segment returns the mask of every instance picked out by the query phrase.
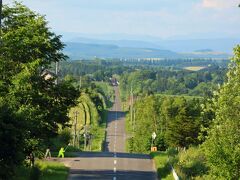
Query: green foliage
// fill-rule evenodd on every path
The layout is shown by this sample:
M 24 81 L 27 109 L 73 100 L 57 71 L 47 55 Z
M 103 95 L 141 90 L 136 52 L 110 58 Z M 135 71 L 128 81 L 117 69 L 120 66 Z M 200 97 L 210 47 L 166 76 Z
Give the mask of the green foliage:
M 206 159 L 204 155 L 204 154 L 200 148 L 192 147 L 185 151 L 180 151 L 178 155 L 178 162 L 174 165 L 174 169 L 175 169 L 179 177 L 181 177 L 181 179 L 192 179 L 197 177 L 201 177 L 208 173 L 208 169 Z
M 60 41 L 60 37 L 51 32 L 44 17 L 32 11 L 20 3 L 15 2 L 12 7 L 8 6 L 4 6 L 3 13 L 3 21 L 0 54 L 0 117 L 0 123 L 1 131 L 0 135 L 1 143 L 5 143 L 0 156 L 1 169 L 7 168 L 8 170 L 1 171 L 0 178 L 4 177 L 8 178 L 15 166 L 20 164 L 30 152 L 34 151 L 37 156 L 44 144 L 49 141 L 50 137 L 56 136 L 58 132 L 59 126 L 63 127 L 67 125 L 69 120 L 67 113 L 70 107 L 74 105 L 77 97 L 78 93 L 68 80 L 62 81 L 57 84 L 54 83 L 54 78 L 50 79 L 45 79 L 44 70 L 50 68 L 51 64 L 66 59 L 61 51 L 65 45 Z
M 131 121 L 131 111 L 127 116 L 127 129 L 129 133 L 131 133 L 132 137 L 129 141 L 128 145 L 128 149 L 137 152 L 146 152 L 150 151 L 152 138 L 151 136 L 153 132 L 156 132 L 157 136 L 152 145 L 159 147 L 157 149 L 165 151 L 169 147 L 177 147 L 181 148 L 188 147 L 193 144 L 199 144 L 198 136 L 200 132 L 201 128 L 200 128 L 203 122 L 201 116 L 201 106 L 200 108 L 201 101 L 198 99 L 192 98 L 187 99 L 183 97 L 159 96 L 148 96 L 135 101 L 133 108 L 135 110 L 133 111 L 134 115 Z
M 157 106 L 157 100 L 153 97 L 155 96 L 150 96 L 143 99 L 142 99 L 137 103 L 135 105 L 135 109 L 136 111 L 135 116 L 135 120 L 132 121 L 134 122 L 127 122 L 131 124 L 131 129 L 134 129 L 133 134 L 133 144 L 132 142 L 133 148 L 129 147 L 132 149 L 136 152 L 141 152 L 139 153 L 147 152 L 150 150 L 151 146 L 151 136 L 154 131 L 156 132 L 158 123 L 157 114 L 158 111 Z
M 168 107 L 164 105 L 163 108 L 166 109 L 164 116 L 167 121 L 166 130 L 165 136 L 167 144 L 172 147 L 182 147 L 180 148 L 187 147 L 193 144 L 198 144 L 198 135 L 200 131 L 200 122 L 199 120 L 201 115 L 200 112 L 201 109 L 199 100 L 195 99 L 194 99 L 190 101 L 186 101 L 186 99 L 182 97 L 178 97 L 171 101 Z
M 57 136 L 51 139 L 50 140 L 48 146 L 49 147 L 51 151 L 57 151 L 62 147 L 66 147 L 70 142 L 72 138 L 72 136 L 71 132 L 69 128 L 64 128 L 66 129 L 61 130 Z M 69 151 L 69 146 L 68 149 Z
M 102 82 L 96 84 L 100 86 L 95 86 L 94 84 L 90 84 L 87 88 L 82 88 L 81 91 L 80 97 L 79 97 L 77 106 L 70 109 L 69 116 L 71 119 L 71 134 L 74 135 L 75 133 L 75 126 L 76 128 L 76 134 L 78 138 L 77 142 L 74 142 L 74 138 L 72 138 L 72 144 L 77 147 L 84 151 L 84 134 L 86 133 L 88 138 L 86 140 L 86 145 L 87 145 L 85 150 L 100 151 L 102 150 L 102 145 L 105 139 L 105 133 L 106 121 L 107 115 L 106 116 L 107 101 L 111 100 L 105 93 L 106 90 L 110 89 L 106 83 Z M 102 86 L 105 88 L 107 88 L 103 90 Z M 76 116 L 77 118 L 77 124 L 76 121 Z M 77 112 L 77 117 L 76 115 Z
M 133 94 L 138 96 L 142 96 L 157 93 L 161 93 L 175 95 L 205 96 L 210 97 L 212 96 L 212 91 L 217 89 L 217 84 L 222 84 L 225 74 L 225 70 L 218 67 L 213 67 L 209 69 L 196 72 L 191 72 L 182 70 L 166 69 L 157 67 L 153 68 L 147 67 L 138 67 L 135 69 L 130 71 L 123 74 L 120 79 L 121 98 L 124 100 L 128 99 L 131 88 L 133 89 Z
M 62 163 L 56 162 L 42 161 L 38 160 L 37 162 L 36 160 L 36 166 L 32 168 L 20 166 L 16 171 L 16 175 L 11 179 L 16 180 L 44 180 L 48 179 L 55 180 L 66 180 L 68 176 L 68 174 L 69 168 L 65 167 Z
M 224 84 L 219 93 L 219 97 L 216 102 L 216 117 L 210 130 L 209 131 L 209 135 L 203 146 L 205 150 L 205 152 L 210 170 L 210 174 L 214 177 L 225 179 L 238 179 L 240 176 L 240 131 L 239 110 L 240 94 L 239 96 L 240 88 L 240 59 L 240 46 L 235 47 L 235 55 L 232 63 L 229 68 L 228 77 L 228 81 Z
M 0 140 L 1 144 L 0 153 L 0 169 L 1 167 L 0 175 L 0 179 L 8 179 L 13 173 L 15 167 L 21 163 L 24 158 L 23 153 L 25 143 L 24 140 L 26 131 L 23 131 L 24 121 L 23 117 L 20 116 L 14 113 L 13 111 L 5 101 L 4 103 L 2 98 L 0 98 Z
M 171 167 L 171 166 L 168 161 L 168 156 L 166 152 L 151 152 L 150 154 L 153 159 L 154 159 L 156 170 L 157 168 L 158 177 L 159 179 L 168 180 L 172 180 L 174 179 L 172 174 Z
M 48 179 L 55 180 L 66 180 L 68 176 L 68 174 L 69 168 L 65 167 L 62 163 L 56 162 L 50 162 L 42 161 L 38 161 L 36 166 L 40 169 L 41 173 L 40 180 Z

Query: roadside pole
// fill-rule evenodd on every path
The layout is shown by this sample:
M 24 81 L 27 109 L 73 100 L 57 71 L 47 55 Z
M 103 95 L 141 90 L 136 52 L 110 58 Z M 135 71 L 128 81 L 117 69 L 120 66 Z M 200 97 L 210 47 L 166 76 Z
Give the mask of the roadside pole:
M 1 33 L 2 27 L 2 0 L 0 0 L 0 33 Z M 1 34 L 0 34 L 0 35 L 1 35 Z
M 57 85 L 58 84 L 58 80 L 59 66 L 59 62 L 57 60 L 55 63 L 55 73 L 57 77 L 56 76 L 55 84 Z
M 77 120 L 79 112 L 77 111 L 74 112 L 75 117 L 74 124 L 74 144 L 75 148 L 77 144 L 76 141 L 78 140 L 77 135 L 77 123 L 78 125 Z M 79 142 L 77 143 L 79 144 Z M 79 146 L 80 145 L 78 145 L 78 146 Z
M 133 100 L 134 102 L 133 97 L 133 93 L 132 82 L 131 84 L 130 97 L 130 102 L 131 104 L 130 109 L 131 107 L 130 111 L 131 115 L 130 113 L 131 118 L 131 122 L 132 128 L 133 130 Z

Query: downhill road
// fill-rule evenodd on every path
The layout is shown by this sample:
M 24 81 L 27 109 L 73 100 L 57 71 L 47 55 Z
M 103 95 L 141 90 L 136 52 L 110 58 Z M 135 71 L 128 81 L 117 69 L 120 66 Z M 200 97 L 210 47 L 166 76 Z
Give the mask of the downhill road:
M 115 93 L 115 100 L 114 104 L 112 108 L 108 114 L 108 120 L 107 124 L 106 135 L 105 152 L 84 152 L 78 153 L 76 158 L 67 158 L 60 160 L 70 167 L 69 180 L 78 180 L 76 179 L 85 180 L 96 180 L 100 179 L 105 180 L 153 180 L 157 179 L 157 177 L 154 166 L 153 162 L 149 155 L 139 154 L 131 154 L 125 152 L 125 142 L 126 138 L 125 127 L 125 113 L 121 109 L 121 105 L 119 95 L 119 91 L 118 87 L 114 87 Z

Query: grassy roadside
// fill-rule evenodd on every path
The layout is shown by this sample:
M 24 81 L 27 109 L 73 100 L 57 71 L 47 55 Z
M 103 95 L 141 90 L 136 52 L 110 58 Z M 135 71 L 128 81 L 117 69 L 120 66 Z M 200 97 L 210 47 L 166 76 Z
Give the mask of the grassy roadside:
M 54 162 L 38 160 L 34 168 L 24 167 L 23 166 L 16 169 L 16 176 L 12 179 L 15 180 L 66 180 L 68 176 L 69 168 L 65 167 L 64 164 L 58 162 Z
M 104 110 L 103 113 L 101 125 L 100 123 L 99 126 L 94 129 L 93 128 L 94 135 L 92 143 L 92 151 L 99 152 L 99 151 L 103 151 L 105 141 L 106 131 L 106 124 L 107 120 L 108 112 L 107 110 Z
M 158 178 L 162 180 L 174 180 L 171 170 L 170 164 L 168 162 L 168 156 L 166 152 L 152 152 L 150 154 L 151 156 L 154 160 L 156 169 L 158 174 Z

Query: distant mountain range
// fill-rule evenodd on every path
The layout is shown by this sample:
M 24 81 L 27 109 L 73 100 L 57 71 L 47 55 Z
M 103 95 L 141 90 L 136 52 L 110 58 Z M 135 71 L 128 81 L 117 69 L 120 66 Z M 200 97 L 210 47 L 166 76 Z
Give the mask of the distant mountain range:
M 178 40 L 163 40 L 156 38 L 154 41 L 152 38 L 148 41 L 144 40 L 116 40 L 118 39 L 108 40 L 82 37 L 70 38 L 66 43 L 65 53 L 73 60 L 78 59 L 90 59 L 98 57 L 99 58 L 127 58 L 125 59 L 134 58 L 198 58 L 228 58 L 232 56 L 232 50 L 240 41 L 240 39 L 229 38 L 217 39 L 200 39 Z
M 130 47 L 122 47 L 117 45 L 107 44 L 94 44 L 82 43 L 70 42 L 66 42 L 66 48 L 64 49 L 65 53 L 69 56 L 71 60 L 85 59 L 102 58 L 121 58 L 125 59 L 138 58 L 166 58 L 170 59 L 183 58 L 223 58 L 225 59 L 230 57 L 232 55 L 225 53 L 221 52 L 217 52 L 210 50 L 198 51 L 186 53 L 178 53 L 173 51 L 148 47 L 144 48 L 144 44 L 142 48 L 138 43 L 134 48 L 134 46 Z

